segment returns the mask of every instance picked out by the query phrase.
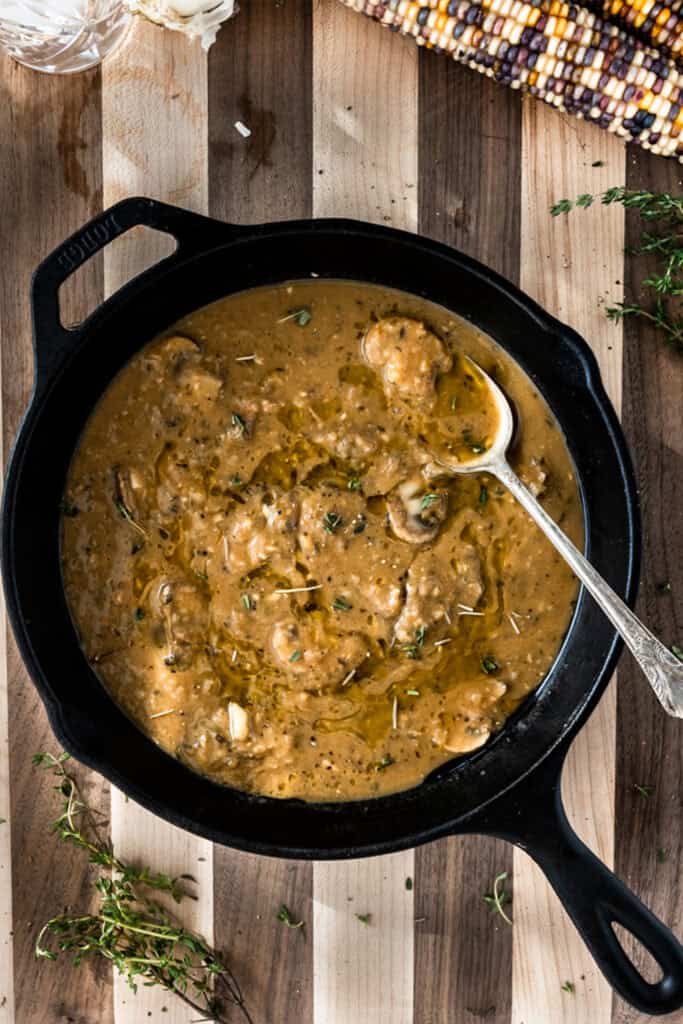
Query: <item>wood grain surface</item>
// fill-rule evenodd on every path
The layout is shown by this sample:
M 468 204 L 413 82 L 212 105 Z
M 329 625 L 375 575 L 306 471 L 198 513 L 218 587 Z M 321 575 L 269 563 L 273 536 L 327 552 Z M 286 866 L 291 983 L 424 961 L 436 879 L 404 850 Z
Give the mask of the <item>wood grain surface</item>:
M 0 55 L 0 322 L 3 450 L 6 457 L 33 381 L 28 294 L 30 274 L 41 257 L 105 205 L 129 194 L 148 194 L 237 223 L 314 216 L 356 217 L 424 233 L 459 247 L 509 277 L 586 337 L 596 352 L 608 391 L 623 414 L 640 485 L 644 530 L 640 613 L 668 643 L 680 641 L 683 582 L 681 360 L 637 324 L 614 327 L 604 317 L 605 303 L 633 293 L 639 278 L 623 247 L 635 240 L 636 226 L 619 207 L 591 209 L 553 220 L 547 209 L 557 199 L 620 184 L 681 191 L 677 166 L 625 149 L 612 137 L 525 99 L 383 30 L 331 0 L 245 0 L 241 13 L 224 27 L 208 56 L 182 38 L 141 23 L 102 70 L 62 79 L 35 75 Z M 588 956 L 556 898 L 525 854 L 480 836 L 443 840 L 420 849 L 368 861 L 316 864 L 260 858 L 213 846 L 157 820 L 84 769 L 79 772 L 90 798 L 107 813 L 120 854 L 163 871 L 192 873 L 198 898 L 180 911 L 225 953 L 241 982 L 256 1024 L 641 1024 L 647 1019 L 615 998 Z M 33 948 L 39 924 L 65 906 L 87 906 L 91 876 L 78 852 L 58 848 L 48 831 L 58 798 L 29 764 L 35 750 L 58 748 L 11 639 L 0 643 L 0 950 L 0 1024 L 188 1024 L 194 1016 L 166 993 L 131 994 L 106 968 L 73 970 L 34 960 Z M 562 784 L 573 822 L 588 842 L 669 925 L 683 931 L 680 725 L 665 718 L 631 660 L 623 657 L 618 676 L 573 748 Z M 62 318 L 74 323 L 129 277 L 167 250 L 167 239 L 135 230 L 90 262 L 63 288 Z M 502 870 L 512 897 L 512 928 L 490 912 L 482 898 Z M 276 918 L 283 902 L 306 930 L 287 930 Z M 252 131 L 246 140 L 233 127 L 239 119 Z M 637 794 L 636 784 L 653 787 L 648 800 Z
M 548 216 L 549 207 L 562 197 L 603 191 L 614 181 L 624 180 L 624 150 L 613 137 L 570 119 L 534 104 L 524 103 L 522 150 L 521 286 L 552 313 L 578 330 L 590 343 L 599 363 L 605 386 L 618 411 L 621 401 L 622 330 L 605 319 L 603 303 L 621 300 L 624 239 L 622 210 L 598 206 L 556 219 Z M 521 925 L 513 937 L 513 1018 L 529 1024 L 544 1024 L 548 1021 L 576 1024 L 610 1024 L 612 993 L 536 865 L 520 851 L 514 851 L 514 885 L 516 919 Z M 613 865 L 614 837 L 615 682 L 575 741 L 563 772 L 563 792 L 569 817 L 580 835 L 609 867 Z M 568 981 L 574 988 L 573 995 L 561 987 Z

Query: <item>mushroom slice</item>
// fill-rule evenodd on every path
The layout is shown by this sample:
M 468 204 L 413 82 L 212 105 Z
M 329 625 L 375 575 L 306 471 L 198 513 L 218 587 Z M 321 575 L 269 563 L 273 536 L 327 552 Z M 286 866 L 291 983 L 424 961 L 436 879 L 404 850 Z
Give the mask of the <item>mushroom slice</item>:
M 447 512 L 447 494 L 442 491 L 433 491 L 425 492 L 424 482 L 420 476 L 415 476 L 399 485 L 387 498 L 387 509 L 391 528 L 398 538 L 412 544 L 424 544 L 435 538 Z
M 443 748 L 453 753 L 468 753 L 484 745 L 491 735 L 490 730 L 485 723 L 479 723 L 467 725 L 461 721 L 454 721 L 446 733 L 442 743 Z
M 166 657 L 166 663 L 183 670 L 189 668 L 193 661 L 194 651 L 201 646 L 208 624 L 208 600 L 200 587 L 183 577 L 172 578 L 161 578 L 152 594 L 151 607 L 154 617 L 163 627 L 163 633 L 168 650 Z
M 507 690 L 507 685 L 499 680 L 489 679 L 484 686 L 467 686 L 457 688 L 449 694 L 451 710 L 440 716 L 433 732 L 434 741 L 451 753 L 468 753 L 482 746 L 489 739 L 494 724 L 496 703 L 503 697 Z
M 124 518 L 141 534 L 146 536 L 147 532 L 139 523 L 145 503 L 145 484 L 141 474 L 135 469 L 124 470 L 117 466 L 114 472 L 114 500 L 120 515 Z

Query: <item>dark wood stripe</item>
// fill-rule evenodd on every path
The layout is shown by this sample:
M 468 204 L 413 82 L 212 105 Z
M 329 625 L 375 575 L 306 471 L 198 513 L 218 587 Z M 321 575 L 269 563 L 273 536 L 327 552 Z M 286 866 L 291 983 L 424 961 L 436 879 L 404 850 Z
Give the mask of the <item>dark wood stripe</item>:
M 243 5 L 239 15 L 220 35 L 209 56 L 209 131 L 210 165 L 209 202 L 212 215 L 237 222 L 257 222 L 310 216 L 312 208 L 312 45 L 312 16 L 310 0 L 255 0 Z M 253 133 L 244 140 L 233 125 L 241 120 Z
M 209 181 L 210 213 L 228 221 L 246 223 L 311 216 L 312 184 L 311 8 L 308 0 L 256 0 L 243 6 L 238 18 L 221 33 L 209 56 Z M 214 857 L 215 897 L 215 942 L 227 952 L 243 988 L 255 1021 L 309 1023 L 313 1017 L 312 865 L 255 857 L 216 846 Z M 291 930 L 277 921 L 277 911 L 284 902 L 298 919 L 307 921 L 307 934 Z M 233 126 L 240 119 L 251 131 L 251 137 L 243 139 Z
M 30 335 L 29 291 L 30 275 L 41 258 L 99 209 L 101 201 L 100 73 L 65 77 L 42 75 L 27 71 L 5 58 L 0 58 L 0 133 L 5 141 L 0 149 L 0 267 L 0 328 L 2 343 L 3 425 L 6 456 L 31 389 L 33 371 Z M 17 1024 L 53 1024 L 58 1021 L 110 1023 L 114 1018 L 108 972 L 35 961 L 33 950 L 37 932 L 46 919 L 67 907 L 87 907 L 91 890 L 89 867 L 81 852 L 62 846 L 49 833 L 49 825 L 61 808 L 49 780 L 31 767 L 31 757 L 37 750 L 58 750 L 42 707 L 11 641 L 9 653 L 9 709 L 12 852 L 14 973 Z M 78 321 L 102 296 L 101 266 L 91 261 L 64 291 L 62 317 L 66 323 Z M 99 778 L 82 770 L 86 793 L 96 806 L 107 810 L 109 787 Z
M 419 231 L 452 244 L 517 282 L 519 276 L 521 179 L 521 108 L 518 96 L 446 60 L 424 52 L 420 56 L 419 99 Z M 512 848 L 481 836 L 443 840 L 419 849 L 416 856 L 415 1019 L 416 1023 L 509 1024 L 511 1011 L 512 931 L 500 918 L 492 916 L 482 898 L 492 887 L 494 876 L 503 871 L 512 872 Z
M 301 862 L 289 862 L 232 851 L 216 846 L 214 855 L 215 899 L 215 940 L 217 947 L 225 952 L 243 990 L 246 1003 L 255 1021 L 271 1024 L 309 1024 L 313 1019 L 313 986 L 312 865 Z M 282 904 L 290 910 L 293 918 L 305 922 L 305 929 L 290 929 L 276 918 Z
M 667 644 L 680 643 L 683 636 L 683 523 L 682 506 L 683 456 L 681 449 L 681 386 L 683 367 L 681 356 L 665 346 L 659 334 L 634 319 L 626 319 L 624 337 L 624 383 L 623 420 L 639 482 L 643 528 L 642 573 L 637 613 Z M 681 799 L 683 788 L 683 752 L 679 722 L 666 716 L 629 654 L 623 654 L 618 670 L 615 870 L 652 910 L 680 936 L 683 919 L 683 822 Z M 633 150 L 627 162 L 627 187 L 682 194 L 681 170 L 677 164 Z M 642 259 L 626 257 L 626 300 L 647 301 L 638 287 L 649 269 Z M 613 1024 L 641 1024 L 650 1019 L 615 997 Z M 628 214 L 626 230 L 626 247 L 636 246 L 642 226 L 637 216 Z M 625 941 L 629 953 L 641 968 L 648 962 L 641 946 Z M 653 787 L 650 798 L 639 795 L 636 785 Z M 671 591 L 660 594 L 656 585 L 669 582 Z M 666 859 L 661 863 L 656 851 L 663 850 Z M 674 1017 L 683 1023 L 683 1012 Z
M 419 95 L 419 232 L 451 244 L 517 282 L 519 277 L 521 196 L 521 99 L 518 94 L 434 54 L 420 53 Z

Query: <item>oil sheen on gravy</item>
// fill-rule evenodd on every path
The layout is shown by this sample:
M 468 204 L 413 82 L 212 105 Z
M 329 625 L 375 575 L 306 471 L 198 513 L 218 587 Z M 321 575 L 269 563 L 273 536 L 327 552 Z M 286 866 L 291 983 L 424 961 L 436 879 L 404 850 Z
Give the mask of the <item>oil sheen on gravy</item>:
M 110 385 L 87 423 L 69 473 L 63 508 L 62 559 L 67 598 L 86 655 L 113 696 L 154 741 L 200 772 L 229 785 L 277 797 L 346 800 L 388 793 L 415 785 L 439 764 L 483 745 L 548 671 L 567 629 L 578 589 L 571 572 L 504 488 L 488 475 L 432 476 L 430 452 L 466 459 L 488 445 L 497 425 L 485 386 L 462 355 L 469 354 L 497 379 L 516 406 L 519 426 L 510 462 L 574 542 L 582 543 L 582 516 L 573 466 L 558 426 L 527 376 L 492 340 L 442 308 L 408 294 L 360 283 L 313 280 L 260 288 L 226 298 L 190 315 L 140 351 Z

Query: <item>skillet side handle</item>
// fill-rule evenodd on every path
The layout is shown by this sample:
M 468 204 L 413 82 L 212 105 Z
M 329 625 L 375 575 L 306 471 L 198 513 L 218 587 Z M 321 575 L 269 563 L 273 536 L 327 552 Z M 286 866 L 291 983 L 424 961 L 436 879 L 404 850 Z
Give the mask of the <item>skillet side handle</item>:
M 562 804 L 560 788 L 561 760 L 555 771 L 553 783 L 549 786 L 547 767 L 502 799 L 500 804 L 487 815 L 489 822 L 481 821 L 481 830 L 508 840 L 523 849 L 536 861 L 557 894 L 599 967 L 612 987 L 628 1002 L 643 1013 L 654 1015 L 672 1013 L 683 1006 L 683 947 L 673 934 L 582 842 L 571 827 Z M 624 927 L 648 950 L 662 971 L 662 977 L 655 983 L 647 982 L 625 953 L 612 927 L 615 923 Z
M 147 198 L 133 197 L 121 201 L 99 214 L 46 257 L 34 273 L 31 289 L 31 297 L 36 383 L 38 387 L 47 382 L 61 366 L 78 341 L 83 325 L 73 328 L 64 327 L 60 321 L 59 290 L 64 281 L 83 264 L 117 237 L 136 226 L 145 226 L 170 235 L 179 243 L 176 251 L 144 274 L 153 273 L 160 265 L 166 267 L 183 259 L 191 253 L 225 241 L 238 233 L 240 229 L 191 212 Z

